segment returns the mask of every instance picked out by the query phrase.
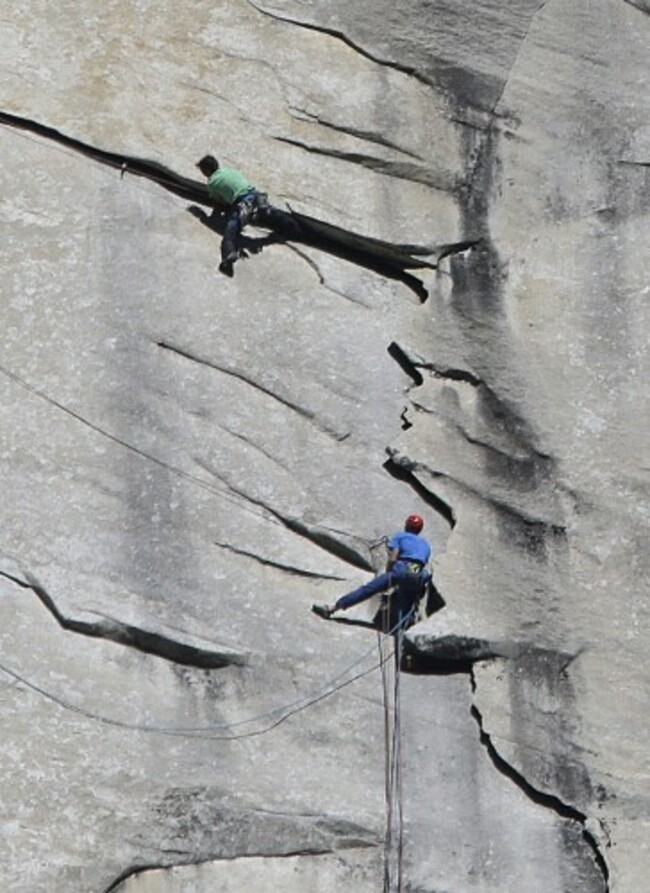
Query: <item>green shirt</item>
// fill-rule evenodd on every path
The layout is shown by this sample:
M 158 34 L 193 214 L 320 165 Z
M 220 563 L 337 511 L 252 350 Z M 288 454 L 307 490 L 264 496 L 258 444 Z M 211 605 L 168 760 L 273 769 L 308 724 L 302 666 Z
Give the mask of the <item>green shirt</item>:
M 207 188 L 209 197 L 215 200 L 220 204 L 228 206 L 232 205 L 237 199 L 246 193 L 254 189 L 252 185 L 241 172 L 233 168 L 224 167 L 218 169 L 215 173 L 211 175 L 207 183 Z

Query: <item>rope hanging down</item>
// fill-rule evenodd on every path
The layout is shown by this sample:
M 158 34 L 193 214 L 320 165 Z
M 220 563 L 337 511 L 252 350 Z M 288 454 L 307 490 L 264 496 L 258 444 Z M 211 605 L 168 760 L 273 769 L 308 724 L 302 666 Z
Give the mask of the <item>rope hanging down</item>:
M 400 616 L 396 625 L 384 639 L 378 632 L 378 642 L 382 680 L 384 711 L 385 771 L 386 827 L 384 855 L 384 872 L 383 893 L 403 893 L 403 869 L 404 830 L 402 756 L 401 743 L 401 693 L 400 689 L 404 631 L 412 615 L 412 609 L 405 616 Z M 395 640 L 393 669 L 392 704 L 387 670 L 390 654 L 384 655 L 384 645 L 391 634 Z

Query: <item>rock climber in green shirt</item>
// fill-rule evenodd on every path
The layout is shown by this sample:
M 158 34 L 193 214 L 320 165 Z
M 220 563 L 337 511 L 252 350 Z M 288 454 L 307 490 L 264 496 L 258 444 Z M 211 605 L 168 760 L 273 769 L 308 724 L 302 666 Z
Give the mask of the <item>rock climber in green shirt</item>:
M 263 222 L 271 219 L 274 210 L 269 206 L 265 195 L 259 192 L 238 169 L 227 167 L 221 167 L 217 159 L 211 155 L 206 155 L 196 165 L 208 180 L 207 185 L 208 195 L 221 208 L 225 209 L 225 226 L 221 247 L 221 260 L 219 271 L 228 276 L 233 277 L 233 265 L 240 255 L 237 244 L 241 232 L 246 223 L 258 221 Z

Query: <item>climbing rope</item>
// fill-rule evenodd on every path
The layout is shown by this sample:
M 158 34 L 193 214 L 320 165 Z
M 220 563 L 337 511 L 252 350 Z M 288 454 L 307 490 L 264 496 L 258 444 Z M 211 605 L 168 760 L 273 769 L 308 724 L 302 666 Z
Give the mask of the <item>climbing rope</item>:
M 382 685 L 384 712 L 386 828 L 384 847 L 384 893 L 403 893 L 404 815 L 403 806 L 403 783 L 401 715 L 401 668 L 404 630 L 408 625 L 413 613 L 412 608 L 405 616 L 400 615 L 396 624 L 387 634 L 384 640 L 378 632 L 378 643 L 382 673 Z M 384 656 L 384 645 L 390 635 L 394 638 L 395 644 L 392 654 L 394 658 L 394 672 L 391 709 L 387 670 L 390 655 Z
M 392 849 L 393 807 L 392 792 L 390 780 L 392 772 L 391 761 L 391 719 L 387 670 L 387 661 L 384 657 L 383 646 L 385 641 L 378 630 L 377 637 L 380 659 L 382 686 L 384 722 L 384 757 L 386 820 L 386 828 L 384 844 L 384 893 L 390 893 L 390 861 Z
M 206 480 L 141 449 L 86 418 L 75 410 L 55 399 L 8 368 L 0 365 L 0 373 L 31 394 L 42 400 L 124 449 L 136 454 L 142 459 L 147 460 L 179 478 L 184 480 L 264 521 L 285 529 L 291 528 L 289 523 L 270 507 L 257 504 L 253 497 L 248 497 L 227 484 L 217 484 Z M 360 561 L 365 560 L 359 550 Z M 356 566 L 363 567 L 362 563 Z
M 141 724 L 113 718 L 87 710 L 47 690 L 0 662 L 0 670 L 15 681 L 44 697 L 66 710 L 104 724 L 133 731 L 171 736 L 195 737 L 229 741 L 253 737 L 268 733 L 283 723 L 292 716 L 320 702 L 356 681 L 372 673 L 392 657 L 392 652 L 378 662 L 347 679 L 344 678 L 375 651 L 374 645 L 340 673 L 312 692 L 270 710 L 233 723 L 221 723 L 198 726 L 165 726 L 154 724 Z M 273 720 L 262 728 L 247 732 L 235 732 L 241 727 L 262 722 L 268 720 Z M 213 734 L 221 731 L 228 733 L 223 735 Z
M 87 427 L 125 449 L 155 464 L 178 477 L 200 487 L 206 491 L 223 499 L 256 516 L 279 526 L 284 526 L 280 520 L 273 517 L 271 513 L 255 507 L 247 502 L 245 497 L 239 496 L 224 485 L 214 484 L 163 460 L 150 453 L 143 450 L 87 419 L 79 413 L 62 403 L 56 400 L 6 367 L 0 365 L 0 373 L 11 380 L 25 390 L 75 419 Z
M 402 753 L 401 718 L 401 665 L 404 625 L 407 619 L 406 617 L 404 623 L 396 632 L 396 647 L 394 653 L 395 660 L 394 667 L 395 680 L 393 736 L 393 786 L 397 807 L 397 893 L 402 893 L 402 875 L 404 832 Z

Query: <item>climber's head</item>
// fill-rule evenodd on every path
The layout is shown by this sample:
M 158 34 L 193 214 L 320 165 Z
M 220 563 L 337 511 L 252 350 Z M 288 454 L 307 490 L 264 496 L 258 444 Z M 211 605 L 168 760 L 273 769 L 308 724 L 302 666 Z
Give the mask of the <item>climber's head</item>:
M 200 159 L 196 166 L 200 169 L 201 172 L 207 179 L 219 169 L 219 162 L 213 155 L 206 155 Z
M 424 521 L 419 515 L 415 514 L 411 514 L 406 518 L 404 529 L 408 532 L 419 534 L 424 526 Z

